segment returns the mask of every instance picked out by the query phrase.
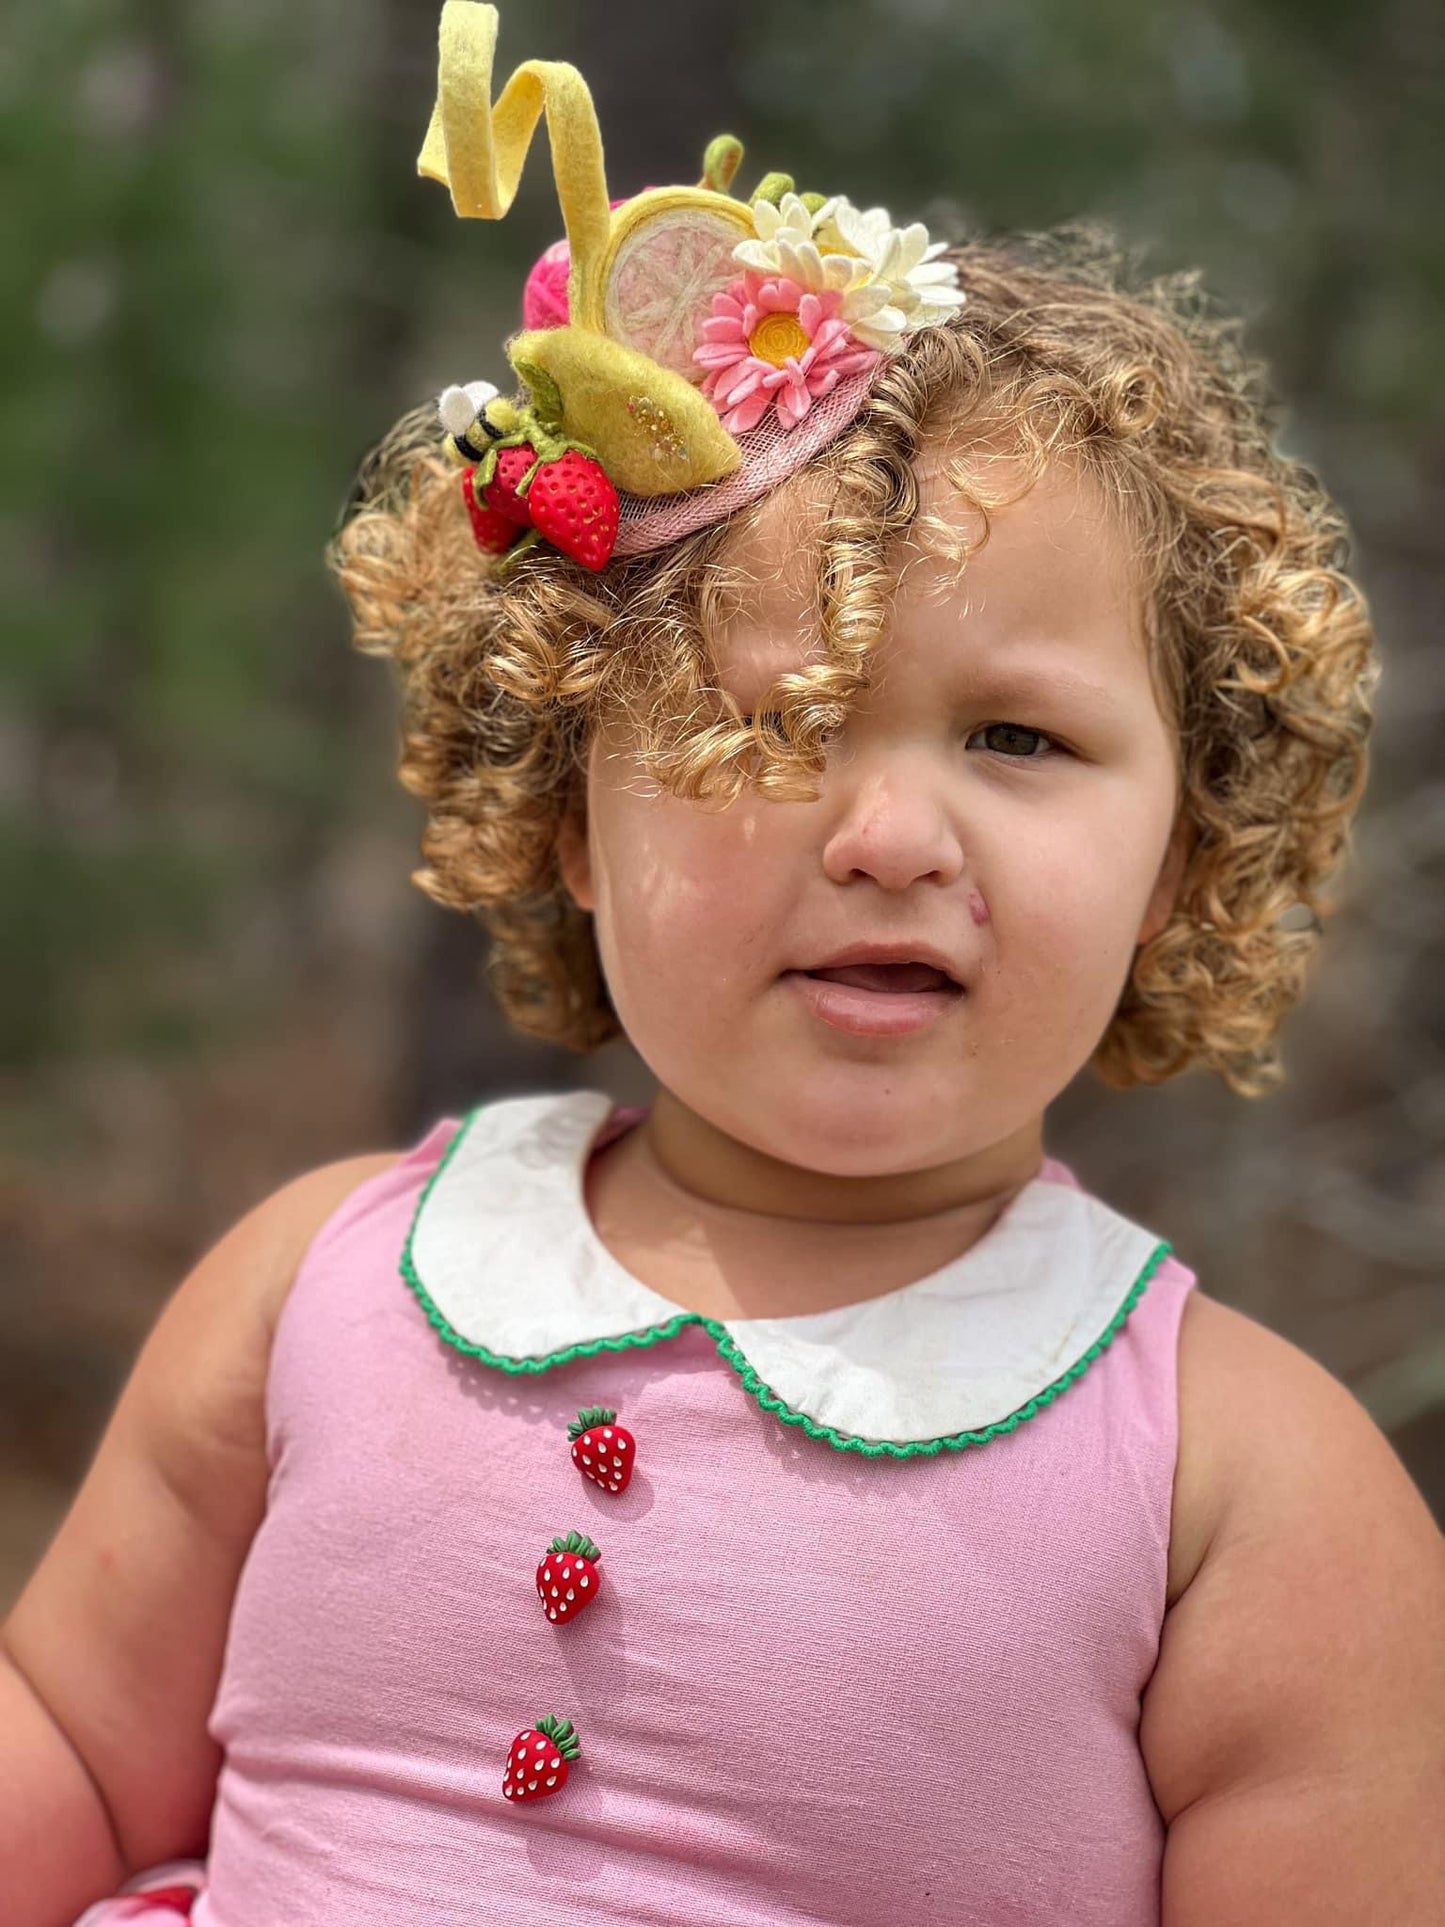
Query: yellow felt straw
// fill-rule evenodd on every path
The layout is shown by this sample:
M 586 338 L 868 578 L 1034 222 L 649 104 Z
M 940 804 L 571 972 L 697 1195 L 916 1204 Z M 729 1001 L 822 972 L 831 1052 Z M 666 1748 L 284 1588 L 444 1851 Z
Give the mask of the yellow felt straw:
M 494 107 L 491 98 L 493 58 L 499 23 L 498 8 L 478 0 L 445 0 L 441 15 L 437 98 L 417 165 L 419 174 L 448 186 L 456 213 L 467 218 L 501 219 L 510 209 L 538 120 L 545 109 L 554 177 L 571 255 L 569 306 L 575 316 L 592 309 L 593 284 L 609 238 L 610 212 L 600 132 L 589 88 L 576 68 L 565 62 L 527 61 L 512 73 Z

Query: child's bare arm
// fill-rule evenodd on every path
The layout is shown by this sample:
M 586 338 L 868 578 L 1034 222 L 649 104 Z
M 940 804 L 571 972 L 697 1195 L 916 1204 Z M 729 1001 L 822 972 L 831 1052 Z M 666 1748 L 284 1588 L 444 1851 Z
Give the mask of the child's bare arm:
M 219 1760 L 207 1730 L 237 1577 L 263 1511 L 266 1483 L 264 1388 L 275 1321 L 304 1252 L 322 1223 L 356 1185 L 394 1162 L 394 1153 L 342 1161 L 299 1177 L 247 1214 L 203 1257 L 172 1298 L 142 1350 L 85 1481 L 51 1546 L 0 1633 L 0 1877 L 7 1927 L 58 1927 L 138 1867 L 204 1850 Z
M 1349 1391 L 1289 1342 L 1213 1302 L 1197 1327 L 1196 1376 L 1180 1395 L 1197 1400 L 1219 1445 L 1222 1499 L 1215 1533 L 1197 1574 L 1167 1616 L 1157 1669 L 1145 1696 L 1141 1740 L 1155 1796 L 1167 1825 L 1162 1927 L 1277 1927 L 1306 1920 L 1316 1927 L 1434 1927 L 1445 1918 L 1445 1541 L 1388 1442 Z

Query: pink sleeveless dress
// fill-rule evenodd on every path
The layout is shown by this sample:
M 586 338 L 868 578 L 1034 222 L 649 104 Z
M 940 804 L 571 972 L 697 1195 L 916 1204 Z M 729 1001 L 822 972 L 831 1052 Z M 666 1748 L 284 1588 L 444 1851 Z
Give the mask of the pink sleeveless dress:
M 156 1870 L 162 1897 L 104 1901 L 86 1922 L 194 1920 L 201 1927 L 782 1927 L 916 1927 L 1158 1927 L 1163 1829 L 1137 1744 L 1141 1696 L 1156 1662 L 1164 1613 L 1177 1423 L 1176 1340 L 1191 1275 L 1158 1239 L 1088 1194 L 1053 1161 L 969 1252 L 928 1277 L 859 1306 L 786 1320 L 709 1321 L 680 1311 L 618 1266 L 589 1225 L 582 1180 L 591 1151 L 638 1118 L 585 1091 L 502 1101 L 438 1123 L 402 1161 L 352 1194 L 309 1247 L 279 1324 L 268 1387 L 271 1493 L 239 1585 L 212 1729 L 224 1751 L 207 1868 Z M 513 1740 L 547 1714 L 574 1723 L 581 1751 L 556 1790 L 516 1803 L 504 1792 Z M 553 1539 L 577 1530 L 599 1548 L 595 1601 L 569 1623 L 551 1621 L 535 1572 Z M 618 1493 L 579 1476 L 568 1423 L 599 1406 L 636 1438 L 636 1471 Z

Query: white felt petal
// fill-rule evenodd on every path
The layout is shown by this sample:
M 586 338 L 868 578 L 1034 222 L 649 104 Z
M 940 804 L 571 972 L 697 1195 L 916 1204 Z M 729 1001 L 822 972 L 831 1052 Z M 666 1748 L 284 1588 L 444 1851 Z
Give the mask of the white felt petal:
M 923 260 L 928 241 L 927 228 L 920 223 L 916 223 L 901 231 L 901 256 L 904 273 L 908 273 Z
M 843 314 L 850 319 L 867 319 L 890 304 L 891 296 L 889 287 L 884 283 L 870 281 L 848 293 L 843 306 Z
M 826 286 L 847 292 L 862 287 L 870 281 L 872 272 L 868 263 L 856 257 L 833 253 L 823 256 L 824 277 Z
M 776 265 L 776 248 L 771 241 L 746 240 L 737 244 L 732 251 L 733 258 L 741 265 L 753 268 L 760 272 L 774 272 Z
M 853 331 L 861 341 L 885 353 L 895 352 L 900 345 L 903 331 L 909 318 L 895 307 L 887 306 L 865 320 L 852 322 Z

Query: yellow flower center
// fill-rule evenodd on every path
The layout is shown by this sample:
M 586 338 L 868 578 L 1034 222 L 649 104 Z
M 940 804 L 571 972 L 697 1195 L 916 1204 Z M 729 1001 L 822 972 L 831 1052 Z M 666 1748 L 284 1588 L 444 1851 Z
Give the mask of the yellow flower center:
M 778 367 L 783 367 L 789 357 L 801 357 L 810 345 L 810 340 L 794 312 L 778 311 L 766 315 L 752 332 L 748 342 L 751 355 Z

